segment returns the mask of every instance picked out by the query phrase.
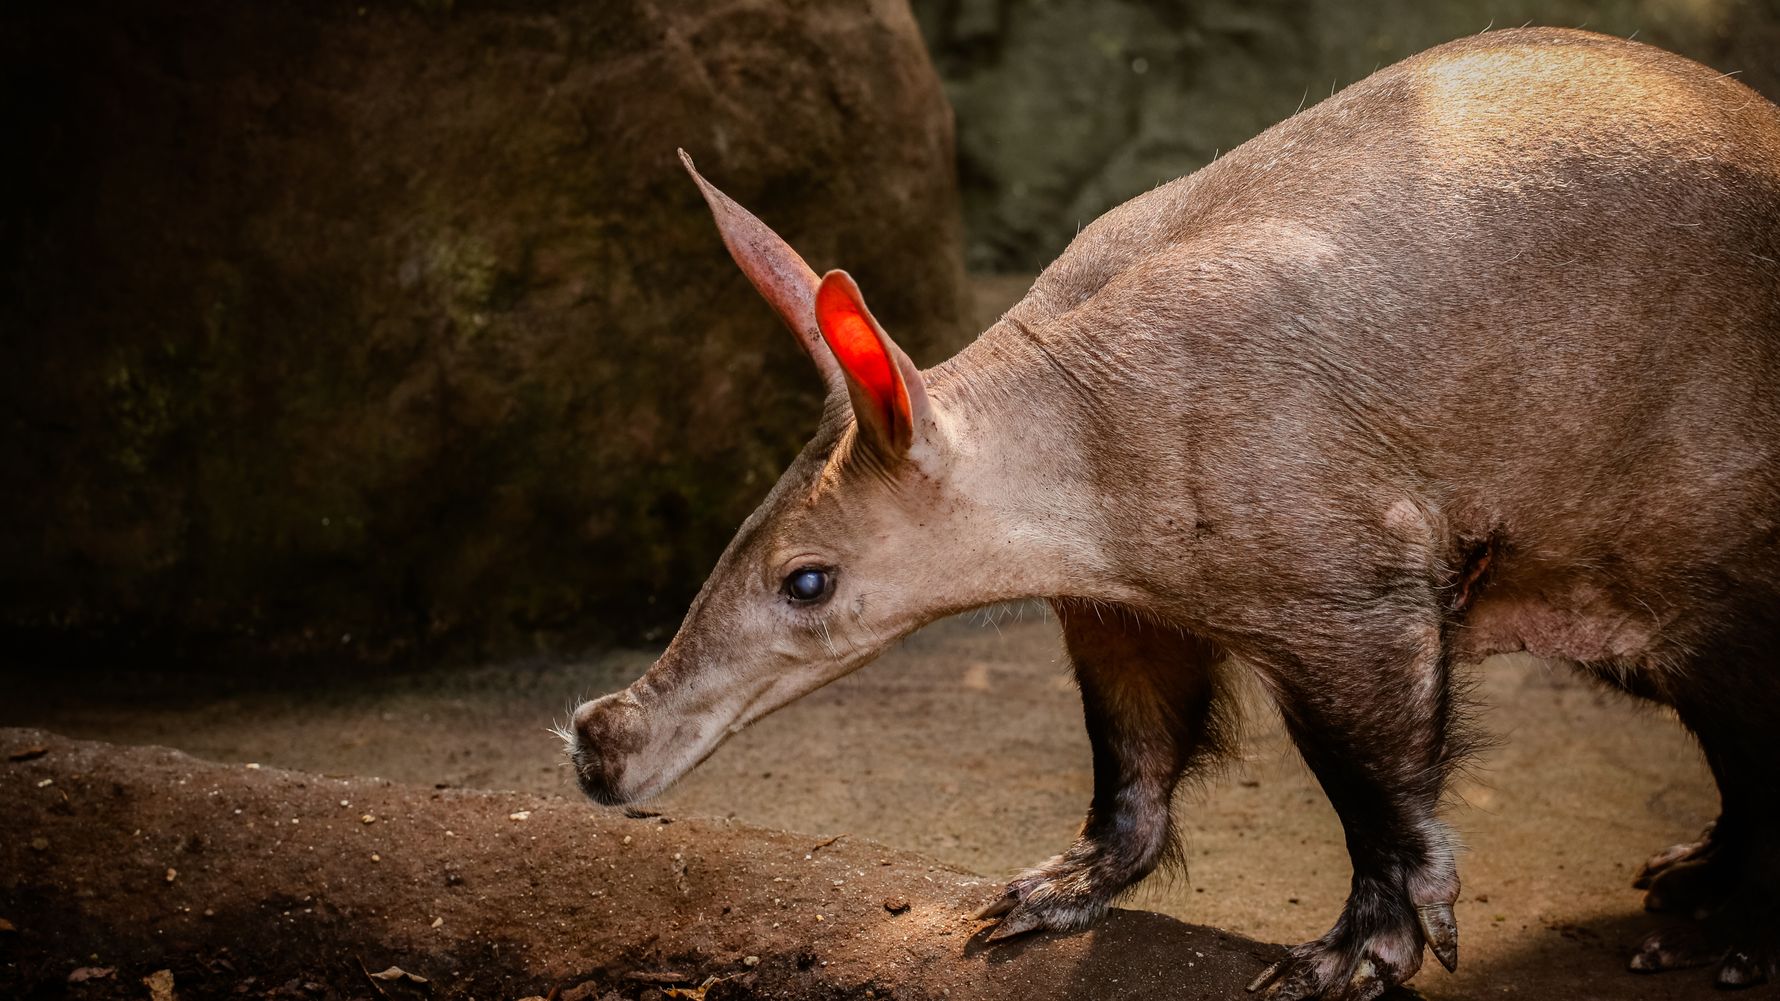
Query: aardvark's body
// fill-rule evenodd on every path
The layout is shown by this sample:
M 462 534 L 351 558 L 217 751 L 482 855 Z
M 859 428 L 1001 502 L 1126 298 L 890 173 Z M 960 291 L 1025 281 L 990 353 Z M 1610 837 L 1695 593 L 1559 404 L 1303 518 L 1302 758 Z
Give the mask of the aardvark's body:
M 1351 899 L 1330 933 L 1297 949 L 1259 982 L 1281 998 L 1368 998 L 1417 971 L 1425 944 L 1449 967 L 1457 960 L 1453 840 L 1435 812 L 1462 743 L 1453 665 L 1511 649 L 1569 661 L 1613 686 L 1674 707 L 1701 742 L 1722 791 L 1722 813 L 1709 837 L 1651 860 L 1651 903 L 1712 916 L 1650 937 L 1632 963 L 1639 970 L 1718 961 L 1721 984 L 1756 982 L 1773 971 L 1780 887 L 1780 173 L 1780 110 L 1735 81 L 1655 49 L 1577 31 L 1519 30 L 1466 38 L 1387 69 L 1261 135 L 1203 170 L 1120 206 L 1089 226 L 1016 307 L 957 358 L 922 374 L 878 328 L 844 272 L 818 278 L 761 223 L 700 180 L 733 256 L 803 341 L 833 390 L 819 433 L 727 550 L 667 652 L 638 683 L 577 710 L 573 752 L 584 788 L 608 803 L 657 793 L 738 727 L 868 661 L 895 639 L 939 616 L 1000 600 L 1051 599 L 1084 693 L 1097 785 L 1082 837 L 1065 853 L 1015 880 L 988 913 L 1003 916 L 999 933 L 1081 926 L 1154 866 L 1169 840 L 1169 800 L 1180 775 L 1220 746 L 1220 665 L 1233 658 L 1260 677 L 1342 819 L 1354 868 Z

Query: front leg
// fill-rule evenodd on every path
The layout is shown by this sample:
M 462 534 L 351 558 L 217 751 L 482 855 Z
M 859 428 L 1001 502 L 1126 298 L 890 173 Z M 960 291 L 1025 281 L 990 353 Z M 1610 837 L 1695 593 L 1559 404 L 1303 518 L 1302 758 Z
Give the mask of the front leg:
M 1221 656 L 1211 644 L 1124 609 L 1058 601 L 1055 607 L 1082 695 L 1087 728 L 1093 750 L 1094 794 L 1081 834 L 1068 850 L 1013 880 L 1002 896 L 978 915 L 1003 919 L 988 938 L 994 941 L 1037 929 L 1080 929 L 1101 915 L 1115 897 L 1152 871 L 1171 846 L 1170 801 L 1179 778 L 1191 765 L 1221 749 L 1222 730 L 1215 669 Z
M 1321 938 L 1297 947 L 1249 986 L 1276 1001 L 1368 1001 L 1410 978 L 1421 967 L 1424 944 L 1451 971 L 1457 964 L 1457 929 L 1452 908 L 1459 891 L 1452 834 L 1435 816 L 1446 778 L 1464 749 L 1454 727 L 1459 714 L 1436 610 L 1431 607 L 1421 614 L 1385 612 L 1381 621 L 1326 611 L 1327 627 L 1261 669 L 1278 698 L 1288 730 L 1340 816 L 1353 868 L 1350 896 L 1336 925 Z

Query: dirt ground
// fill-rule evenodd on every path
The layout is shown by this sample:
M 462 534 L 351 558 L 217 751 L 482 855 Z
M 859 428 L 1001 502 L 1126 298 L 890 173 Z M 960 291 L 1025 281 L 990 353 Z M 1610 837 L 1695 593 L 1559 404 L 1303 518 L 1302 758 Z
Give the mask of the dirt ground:
M 922 853 L 963 870 L 996 878 L 1062 849 L 1076 830 L 1091 787 L 1089 752 L 1053 619 L 1029 608 L 951 620 L 919 633 L 878 662 L 742 732 L 653 806 L 673 818 L 715 817 L 823 838 L 843 834 Z M 1714 996 L 1705 970 L 1642 978 L 1622 971 L 1627 952 L 1659 919 L 1644 913 L 1630 876 L 1651 850 L 1693 836 L 1716 811 L 1710 779 L 1695 749 L 1674 721 L 1530 659 L 1500 658 L 1477 668 L 1484 725 L 1500 739 L 1460 784 L 1449 816 L 1471 849 L 1461 859 L 1461 965 L 1455 976 L 1428 962 L 1413 985 L 1428 998 L 1660 999 Z M 652 652 L 633 650 L 581 663 L 536 663 L 362 680 L 309 690 L 236 679 L 227 691 L 188 689 L 166 696 L 167 679 L 124 674 L 73 689 L 10 680 L 0 694 L 0 723 L 42 726 L 63 734 L 129 744 L 167 744 L 219 762 L 248 762 L 338 776 L 377 776 L 424 787 L 504 789 L 565 798 L 565 809 L 602 812 L 580 804 L 550 725 L 578 698 L 616 688 L 648 666 Z M 1338 913 L 1349 874 L 1335 817 L 1268 710 L 1252 700 L 1243 757 L 1176 803 L 1188 861 L 1186 872 L 1159 875 L 1142 885 L 1126 904 L 1268 942 L 1292 943 L 1320 934 Z

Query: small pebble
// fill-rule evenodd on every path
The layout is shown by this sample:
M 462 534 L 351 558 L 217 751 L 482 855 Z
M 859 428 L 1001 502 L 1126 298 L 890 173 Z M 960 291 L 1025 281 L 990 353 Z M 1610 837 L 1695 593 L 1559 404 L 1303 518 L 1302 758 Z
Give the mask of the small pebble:
M 363 824 L 373 824 L 377 819 L 373 814 L 367 813 L 362 815 L 360 819 Z
M 528 820 L 531 814 L 529 810 L 521 810 L 509 814 L 509 820 L 517 822 Z
M 172 883 L 177 879 L 178 873 L 176 869 L 171 867 L 166 870 L 165 877 L 165 882 Z
M 747 955 L 742 960 L 743 965 L 747 967 L 754 967 L 760 962 L 759 957 L 755 955 Z

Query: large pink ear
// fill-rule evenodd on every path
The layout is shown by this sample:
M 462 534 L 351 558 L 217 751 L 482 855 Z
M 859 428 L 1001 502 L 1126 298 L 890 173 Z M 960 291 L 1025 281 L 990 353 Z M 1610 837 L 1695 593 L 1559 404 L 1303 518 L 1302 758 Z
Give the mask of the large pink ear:
M 869 312 L 853 279 L 844 271 L 834 270 L 823 276 L 816 294 L 815 311 L 818 328 L 844 375 L 861 432 L 896 456 L 905 455 L 920 433 L 920 422 L 926 417 L 927 405 L 922 378 L 912 361 L 892 342 Z
M 814 300 L 818 284 L 817 276 L 797 253 L 770 228 L 703 178 L 684 149 L 679 149 L 679 157 L 708 204 L 727 250 L 751 283 L 798 338 L 832 391 L 842 384 L 841 371 L 825 346 L 816 326 Z

